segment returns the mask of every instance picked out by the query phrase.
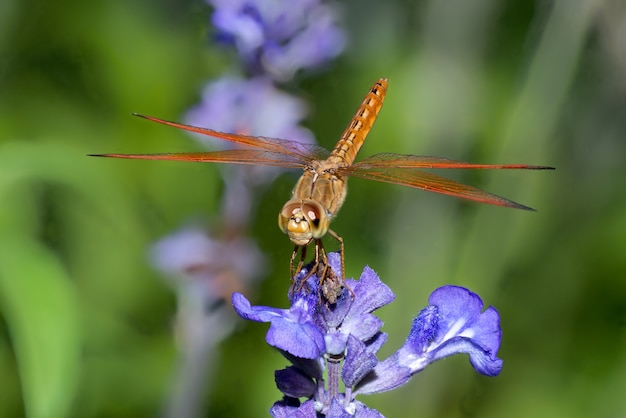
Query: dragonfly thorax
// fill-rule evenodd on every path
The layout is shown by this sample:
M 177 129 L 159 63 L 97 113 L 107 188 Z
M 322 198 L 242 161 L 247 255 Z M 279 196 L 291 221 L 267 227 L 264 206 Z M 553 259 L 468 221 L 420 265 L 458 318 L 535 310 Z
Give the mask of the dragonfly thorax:
M 312 200 L 290 199 L 283 207 L 278 216 L 278 223 L 281 230 L 288 235 L 290 239 L 295 245 L 302 246 L 306 246 L 314 239 L 322 238 L 328 231 L 330 223 L 330 219 L 326 211 L 321 204 Z
M 343 164 L 335 165 L 328 160 L 320 161 L 314 161 L 302 175 L 295 186 L 292 192 L 292 200 L 297 200 L 305 202 L 313 201 L 321 206 L 329 217 L 334 217 L 344 202 L 347 190 L 346 183 L 346 179 L 339 174 L 339 169 L 343 168 Z M 325 229 L 322 235 L 326 233 Z

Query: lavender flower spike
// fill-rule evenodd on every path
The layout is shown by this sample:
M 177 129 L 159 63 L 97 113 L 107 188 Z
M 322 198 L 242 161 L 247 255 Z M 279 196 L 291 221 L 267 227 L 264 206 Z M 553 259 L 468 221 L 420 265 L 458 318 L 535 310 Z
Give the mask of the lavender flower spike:
M 283 309 L 250 305 L 243 295 L 235 293 L 232 298 L 234 309 L 245 319 L 272 323 L 265 339 L 269 344 L 279 349 L 292 365 L 275 373 L 276 384 L 285 397 L 274 404 L 270 411 L 273 417 L 383 417 L 380 413 L 355 399 L 356 395 L 382 392 L 401 386 L 430 363 L 452 354 L 467 353 L 474 368 L 480 373 L 491 376 L 498 375 L 503 361 L 496 357 L 501 337 L 498 313 L 492 306 L 482 313 L 483 303 L 477 295 L 464 288 L 455 286 L 443 286 L 432 293 L 427 307 L 414 319 L 411 331 L 403 347 L 387 359 L 379 361 L 376 354 L 386 340 L 386 334 L 380 331 L 383 324 L 372 312 L 394 300 L 394 294 L 369 267 L 365 267 L 359 280 L 346 280 L 334 304 L 324 299 L 323 286 L 319 286 L 319 278 L 312 276 L 304 286 L 298 286 L 298 280 L 307 276 L 305 268 L 296 279 L 295 291 L 290 292 L 291 308 Z M 329 264 L 334 273 L 341 270 L 338 253 L 329 254 Z M 345 386 L 345 393 L 339 393 L 339 378 Z M 301 404 L 300 398 L 307 398 Z
M 206 127 L 219 131 L 257 136 L 280 138 L 307 143 L 314 143 L 313 133 L 299 125 L 307 115 L 307 106 L 303 101 L 276 88 L 268 77 L 258 77 L 247 79 L 234 76 L 225 76 L 207 84 L 203 89 L 201 102 L 190 110 L 185 117 L 185 122 L 192 125 Z M 203 135 L 198 135 L 194 137 L 208 148 L 214 148 L 217 143 L 220 147 L 229 146 L 228 142 L 222 141 Z
M 308 69 L 320 66 L 341 53 L 346 43 L 344 32 L 337 25 L 338 16 L 334 8 L 317 0 L 206 0 L 216 8 L 211 21 L 218 30 L 217 39 L 235 46 L 249 73 L 254 75 L 269 74 L 276 81 L 287 81 L 291 79 L 299 69 Z

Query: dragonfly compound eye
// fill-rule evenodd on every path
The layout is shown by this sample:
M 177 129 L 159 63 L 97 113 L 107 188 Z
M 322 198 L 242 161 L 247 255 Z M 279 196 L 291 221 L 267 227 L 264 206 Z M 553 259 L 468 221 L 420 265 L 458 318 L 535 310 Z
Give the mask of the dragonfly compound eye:
M 286 233 L 294 244 L 302 246 L 307 245 L 313 239 L 321 238 L 327 233 L 329 226 L 329 219 L 323 207 L 317 202 L 310 200 L 291 199 L 283 207 L 278 217 L 278 223 L 281 230 Z
M 311 230 L 312 225 L 307 217 L 303 212 L 302 205 L 302 200 L 296 199 L 290 199 L 283 207 L 278 216 L 278 223 L 281 230 L 288 235 L 291 241 L 298 246 L 304 246 L 309 244 L 313 238 L 313 234 Z
M 302 203 L 302 211 L 310 226 L 313 239 L 314 238 L 322 238 L 327 233 L 330 222 L 325 210 L 320 203 L 312 200 L 307 200 Z

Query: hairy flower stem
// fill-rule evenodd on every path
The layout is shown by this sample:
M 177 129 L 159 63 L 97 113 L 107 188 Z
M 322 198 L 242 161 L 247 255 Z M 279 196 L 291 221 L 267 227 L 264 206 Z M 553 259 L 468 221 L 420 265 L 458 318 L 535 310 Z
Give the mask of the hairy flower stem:
M 342 355 L 336 356 L 328 356 L 327 360 L 328 370 L 328 386 L 329 400 L 331 400 L 338 395 L 339 391 L 339 381 L 341 368 L 340 364 L 344 356 Z

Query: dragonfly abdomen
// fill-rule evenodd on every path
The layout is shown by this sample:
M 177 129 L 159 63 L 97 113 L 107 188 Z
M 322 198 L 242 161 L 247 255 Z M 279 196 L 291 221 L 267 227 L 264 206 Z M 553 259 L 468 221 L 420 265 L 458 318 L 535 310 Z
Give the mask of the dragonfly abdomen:
M 380 78 L 372 87 L 357 110 L 350 122 L 332 151 L 328 161 L 335 162 L 342 162 L 350 166 L 355 159 L 358 152 L 364 142 L 366 137 L 371 129 L 383 104 L 387 89 L 388 83 L 388 78 Z

